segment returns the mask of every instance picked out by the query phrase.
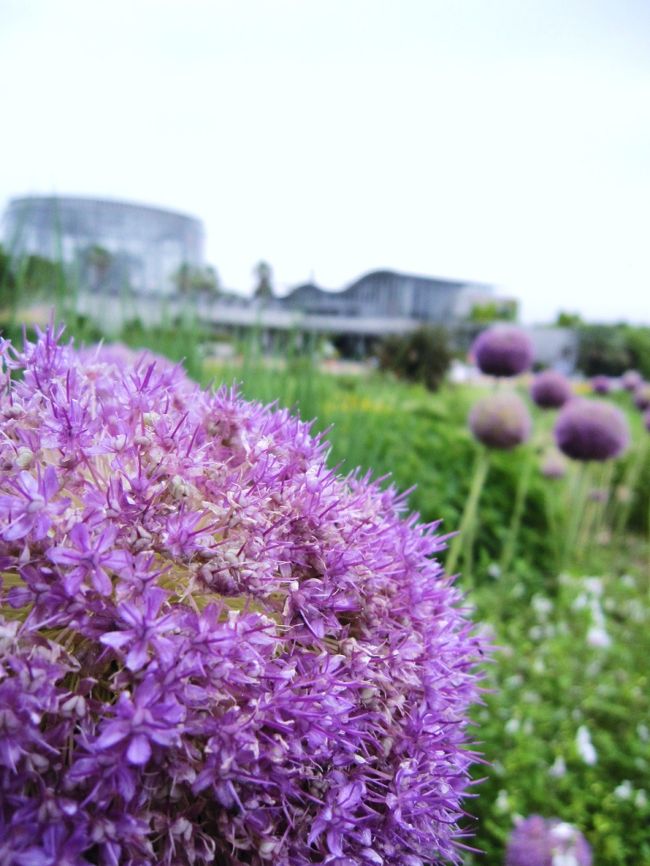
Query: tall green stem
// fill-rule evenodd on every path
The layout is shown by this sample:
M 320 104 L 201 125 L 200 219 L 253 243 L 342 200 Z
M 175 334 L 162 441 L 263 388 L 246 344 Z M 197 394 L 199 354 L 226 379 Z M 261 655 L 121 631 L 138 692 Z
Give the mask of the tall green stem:
M 528 493 L 534 460 L 534 453 L 530 449 L 525 454 L 523 466 L 519 476 L 515 494 L 515 503 L 508 533 L 502 552 L 500 563 L 500 571 L 503 576 L 509 568 L 513 558 L 524 509 L 526 498 Z
M 483 487 L 488 473 L 490 461 L 488 449 L 481 448 L 477 453 L 471 486 L 465 505 L 459 529 L 451 544 L 448 558 L 446 562 L 446 569 L 449 574 L 453 574 L 457 564 L 463 544 L 467 543 L 471 538 L 476 518 L 477 509 Z M 467 580 L 471 579 L 468 573 Z
M 586 506 L 590 479 L 588 464 L 582 462 L 578 464 L 571 492 L 567 529 L 562 560 L 563 569 L 567 568 L 571 558 L 575 556 L 575 548 L 582 517 Z

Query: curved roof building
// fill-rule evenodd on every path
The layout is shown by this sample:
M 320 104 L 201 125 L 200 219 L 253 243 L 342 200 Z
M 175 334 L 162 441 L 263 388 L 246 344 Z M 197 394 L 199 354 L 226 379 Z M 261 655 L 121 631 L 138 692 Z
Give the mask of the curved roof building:
M 444 323 L 468 316 L 474 304 L 494 300 L 494 288 L 487 284 L 420 276 L 400 273 L 388 270 L 377 270 L 364 275 L 340 291 L 327 291 L 313 284 L 300 285 L 277 302 L 283 307 L 317 315 L 327 315 L 370 318 L 411 319 L 419 322 Z
M 201 267 L 203 263 L 203 226 L 199 219 L 176 212 L 127 202 L 79 197 L 28 196 L 11 199 L 3 220 L 5 245 L 13 257 L 33 254 L 65 263 L 82 287 L 93 291 L 115 293 L 128 289 L 140 294 L 171 294 L 177 289 L 175 277 L 182 265 Z

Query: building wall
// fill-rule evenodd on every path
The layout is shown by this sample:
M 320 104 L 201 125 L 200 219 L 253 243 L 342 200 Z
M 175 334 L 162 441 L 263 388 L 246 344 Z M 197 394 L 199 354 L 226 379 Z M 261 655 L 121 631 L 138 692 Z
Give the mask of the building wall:
M 170 295 L 175 291 L 174 274 L 183 263 L 199 267 L 203 264 L 203 229 L 200 220 L 182 214 L 125 202 L 63 197 L 26 197 L 14 199 L 10 202 L 4 218 L 4 243 L 14 257 L 35 254 L 57 261 L 63 261 L 82 285 L 111 293 L 130 288 L 137 293 Z M 108 265 L 97 252 L 98 247 L 110 254 Z

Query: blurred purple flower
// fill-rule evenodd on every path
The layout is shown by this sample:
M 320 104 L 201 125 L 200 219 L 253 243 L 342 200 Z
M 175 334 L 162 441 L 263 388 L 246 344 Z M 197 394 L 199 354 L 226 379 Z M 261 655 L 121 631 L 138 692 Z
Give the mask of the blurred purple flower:
M 496 393 L 479 400 L 473 407 L 470 413 L 469 422 L 470 429 L 476 439 L 488 447 L 497 449 L 508 450 L 520 445 L 528 439 L 531 429 L 531 417 L 525 404 L 515 393 Z
M 592 388 L 595 393 L 604 395 L 609 393 L 612 388 L 611 380 L 606 375 L 599 375 L 592 378 L 591 383 Z
M 635 405 L 639 410 L 644 411 L 650 408 L 650 383 L 641 382 L 636 388 L 633 393 L 633 397 Z
M 621 378 L 621 383 L 624 389 L 632 392 L 643 382 L 643 378 L 640 373 L 634 370 L 630 370 L 625 372 Z
M 556 443 L 559 449 L 570 458 L 581 461 L 603 461 L 616 457 L 627 448 L 629 441 L 629 431 L 627 421 L 623 412 L 613 405 L 604 401 L 581 399 L 572 401 L 564 407 L 557 418 L 554 431 Z
M 557 408 L 561 407 L 571 398 L 572 394 L 570 383 L 566 377 L 560 373 L 554 370 L 546 370 L 536 375 L 532 382 L 530 391 L 533 401 L 540 407 L 544 409 Z
M 533 347 L 529 336 L 520 328 L 510 325 L 496 325 L 480 333 L 474 342 L 471 351 L 477 365 L 483 373 L 501 377 L 508 377 L 518 375 L 531 367 L 533 359 Z
M 558 819 L 545 819 L 537 814 L 520 821 L 512 832 L 506 848 L 505 866 L 570 866 L 592 866 L 592 856 L 591 849 L 582 833 L 570 824 L 562 822 Z

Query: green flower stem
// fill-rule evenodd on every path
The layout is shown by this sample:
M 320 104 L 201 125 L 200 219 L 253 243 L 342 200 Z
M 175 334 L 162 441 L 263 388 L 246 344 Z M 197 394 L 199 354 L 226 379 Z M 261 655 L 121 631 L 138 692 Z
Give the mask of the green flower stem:
M 589 465 L 585 462 L 579 462 L 570 490 L 568 522 L 562 560 L 562 569 L 566 570 L 571 560 L 576 558 L 576 543 L 586 507 L 590 481 Z
M 636 450 L 636 455 L 635 459 L 630 461 L 627 471 L 625 474 L 622 487 L 628 494 L 627 500 L 621 503 L 617 512 L 614 530 L 615 539 L 617 547 L 620 547 L 624 542 L 623 538 L 627 525 L 631 508 L 634 500 L 634 487 L 642 470 L 646 457 L 648 442 L 648 437 L 644 437 Z
M 532 449 L 526 449 L 523 466 L 519 476 L 515 494 L 515 503 L 508 533 L 503 549 L 499 565 L 501 574 L 505 575 L 511 564 L 515 551 L 517 538 L 521 524 L 525 503 L 529 488 L 534 462 L 534 453 Z
M 466 501 L 458 533 L 452 540 L 446 565 L 446 569 L 449 574 L 453 574 L 459 559 L 462 546 L 471 540 L 475 524 L 478 505 L 488 472 L 490 463 L 489 451 L 481 447 L 477 453 L 470 491 Z M 466 577 L 469 581 L 471 576 L 467 573 Z

